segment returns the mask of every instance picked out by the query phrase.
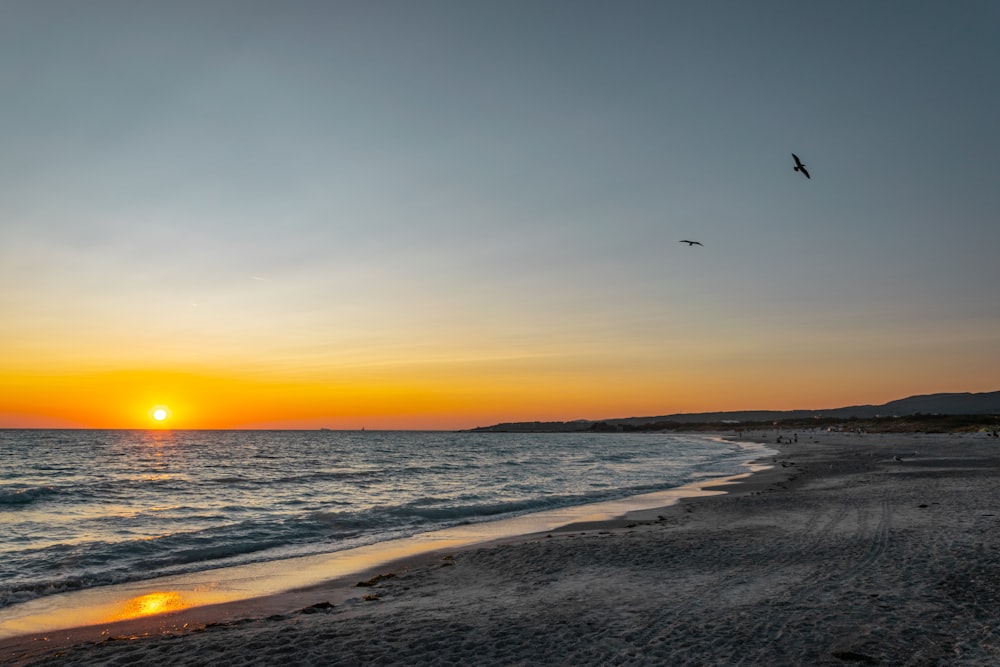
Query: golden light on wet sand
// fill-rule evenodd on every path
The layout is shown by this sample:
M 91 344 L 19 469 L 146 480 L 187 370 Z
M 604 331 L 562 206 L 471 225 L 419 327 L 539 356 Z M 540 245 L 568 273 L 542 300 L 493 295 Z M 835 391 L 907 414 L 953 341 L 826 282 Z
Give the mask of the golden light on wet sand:
M 111 617 L 109 621 L 127 620 L 156 614 L 185 609 L 192 605 L 185 601 L 179 592 L 172 591 L 148 593 L 125 601 L 122 608 Z

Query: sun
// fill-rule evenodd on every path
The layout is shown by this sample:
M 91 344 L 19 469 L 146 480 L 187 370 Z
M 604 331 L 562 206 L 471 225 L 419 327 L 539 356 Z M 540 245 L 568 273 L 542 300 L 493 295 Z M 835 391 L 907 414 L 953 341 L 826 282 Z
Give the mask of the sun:
M 166 405 L 158 405 L 151 408 L 148 413 L 149 417 L 157 424 L 162 425 L 166 423 L 170 418 L 172 414 L 171 410 Z

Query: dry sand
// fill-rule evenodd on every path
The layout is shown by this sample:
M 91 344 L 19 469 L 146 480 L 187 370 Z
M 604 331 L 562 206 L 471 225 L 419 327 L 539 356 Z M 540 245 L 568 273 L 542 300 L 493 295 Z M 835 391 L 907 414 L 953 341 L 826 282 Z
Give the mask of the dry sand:
M 572 526 L 562 530 L 386 567 L 387 576 L 364 588 L 340 581 L 284 596 L 39 637 L 18 638 L 0 643 L 2 664 L 111 665 L 769 665 L 998 665 L 1000 654 L 1000 440 L 983 436 L 899 436 L 803 433 L 796 444 L 783 444 L 773 467 L 731 487 L 726 495 L 694 499 L 599 526 Z

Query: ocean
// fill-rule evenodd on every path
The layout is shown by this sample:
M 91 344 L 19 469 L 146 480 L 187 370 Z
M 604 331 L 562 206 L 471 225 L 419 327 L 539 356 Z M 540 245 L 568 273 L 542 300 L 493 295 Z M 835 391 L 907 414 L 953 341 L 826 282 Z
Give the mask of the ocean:
M 339 551 L 443 528 L 622 498 L 673 488 L 698 479 L 744 473 L 748 461 L 771 452 L 763 446 L 697 435 L 580 433 L 532 434 L 456 432 L 351 431 L 0 430 L 0 608 L 58 593 L 248 563 Z

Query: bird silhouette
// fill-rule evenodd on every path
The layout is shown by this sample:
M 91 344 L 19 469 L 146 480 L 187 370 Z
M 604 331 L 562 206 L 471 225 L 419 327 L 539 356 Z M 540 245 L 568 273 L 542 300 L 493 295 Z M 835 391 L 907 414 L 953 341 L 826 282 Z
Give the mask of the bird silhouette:
M 684 240 L 678 241 L 682 243 L 687 243 L 690 247 L 696 245 L 702 246 L 703 244 L 697 241 Z
M 811 179 L 811 178 L 803 163 L 801 161 L 798 156 L 792 153 L 792 157 L 794 158 L 796 165 L 795 163 L 794 171 L 802 173 L 807 179 Z

